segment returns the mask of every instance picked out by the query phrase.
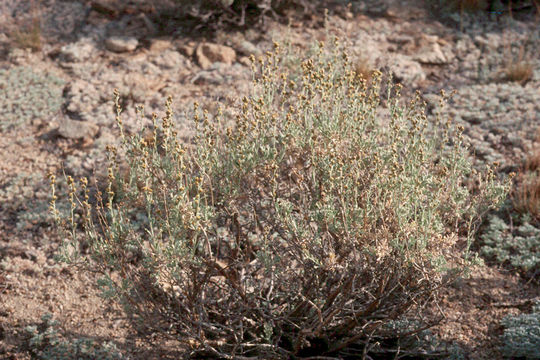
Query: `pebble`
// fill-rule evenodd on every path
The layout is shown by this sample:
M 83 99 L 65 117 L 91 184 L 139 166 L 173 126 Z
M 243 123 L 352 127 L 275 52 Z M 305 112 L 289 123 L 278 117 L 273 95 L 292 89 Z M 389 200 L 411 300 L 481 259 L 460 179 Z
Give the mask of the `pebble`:
M 137 39 L 133 37 L 125 36 L 113 36 L 105 39 L 105 45 L 108 50 L 114 52 L 121 53 L 126 52 L 130 52 L 136 49 L 139 43 Z

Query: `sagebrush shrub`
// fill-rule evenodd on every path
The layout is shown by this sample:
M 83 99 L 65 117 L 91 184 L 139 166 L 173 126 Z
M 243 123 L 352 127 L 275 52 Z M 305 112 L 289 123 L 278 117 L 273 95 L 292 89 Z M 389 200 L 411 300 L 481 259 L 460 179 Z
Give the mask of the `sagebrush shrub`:
M 63 102 L 62 93 L 65 81 L 61 78 L 57 77 L 50 73 L 45 73 L 35 72 L 32 68 L 24 66 L 12 66 L 6 69 L 0 69 L 0 107 L 4 110 L 0 124 L 0 129 L 4 131 L 31 121 L 37 118 L 47 118 L 53 115 L 60 110 Z
M 92 339 L 84 338 L 76 339 L 72 341 L 63 340 L 59 334 L 57 329 L 58 323 L 52 320 L 52 314 L 44 314 L 41 319 L 41 324 L 28 326 L 25 330 L 27 337 L 27 346 L 33 357 L 42 360 L 92 360 L 96 359 L 111 360 L 122 359 L 122 356 L 116 347 L 114 343 L 106 343 L 100 344 Z
M 496 215 L 490 215 L 489 222 L 485 231 L 481 236 L 482 242 L 480 253 L 489 259 L 505 265 L 510 265 L 526 274 L 537 274 L 540 270 L 540 229 L 532 224 L 526 216 L 520 216 L 519 223 L 515 224 L 511 227 L 504 221 Z
M 488 259 L 516 269 L 523 275 L 535 279 L 540 270 L 540 175 L 540 146 L 540 131 L 531 153 L 527 158 L 517 177 L 511 196 L 505 203 L 500 212 L 488 216 L 486 225 L 480 237 L 480 254 Z
M 498 183 L 492 170 L 482 175 L 473 171 L 460 131 L 449 121 L 428 121 L 419 95 L 406 104 L 399 98 L 400 86 L 388 86 L 386 111 L 380 107 L 381 72 L 374 72 L 368 88 L 344 50 L 320 44 L 298 70 L 281 66 L 284 56 L 277 47 L 255 66 L 256 78 L 254 92 L 230 110 L 234 115 L 234 126 L 224 129 L 225 111 L 219 110 L 214 119 L 195 105 L 194 117 L 197 133 L 193 146 L 179 143 L 174 126 L 170 98 L 160 125 L 154 115 L 154 136 L 150 139 L 124 133 L 117 93 L 117 119 L 122 135 L 121 149 L 110 148 L 107 188 L 94 206 L 88 194 L 88 180 L 80 180 L 80 198 L 74 179 L 68 178 L 72 208 L 67 221 L 71 239 L 65 246 L 64 259 L 71 262 L 83 261 L 88 269 L 105 275 L 99 282 L 105 294 L 118 299 L 142 326 L 156 330 L 175 329 L 192 351 L 219 357 L 256 356 L 263 358 L 287 358 L 317 354 L 361 353 L 385 350 L 370 346 L 379 339 L 400 336 L 383 325 L 402 318 L 413 306 L 418 312 L 435 290 L 463 271 L 471 257 L 458 235 L 470 241 L 480 216 L 504 197 L 509 185 Z M 466 186 L 466 177 L 476 180 L 474 193 Z M 61 225 L 61 220 L 53 196 L 52 209 Z M 85 234 L 78 238 L 78 216 Z M 122 164 L 127 164 L 127 174 L 121 172 Z
M 536 303 L 533 307 L 533 312 L 529 314 L 523 314 L 516 316 L 508 316 L 503 319 L 501 323 L 505 329 L 502 338 L 502 353 L 507 358 L 540 359 L 540 301 L 536 301 Z

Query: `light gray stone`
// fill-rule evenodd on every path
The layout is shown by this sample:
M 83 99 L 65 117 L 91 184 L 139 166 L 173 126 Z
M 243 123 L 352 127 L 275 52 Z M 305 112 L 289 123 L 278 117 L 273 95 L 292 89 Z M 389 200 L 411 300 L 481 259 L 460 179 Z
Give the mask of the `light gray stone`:
M 99 131 L 99 127 L 95 124 L 89 122 L 73 120 L 66 116 L 65 116 L 60 119 L 59 123 L 58 133 L 63 137 L 70 139 L 83 139 L 85 138 L 90 139 L 94 137 Z
M 105 45 L 108 50 L 119 53 L 126 52 L 130 52 L 136 49 L 138 45 L 138 41 L 136 38 L 127 36 L 113 36 L 105 39 Z
M 212 84 L 217 85 L 224 83 L 225 79 L 224 78 L 218 71 L 214 70 L 212 71 L 202 71 L 198 73 L 192 78 L 191 82 L 198 85 L 208 84 Z
M 413 59 L 421 63 L 426 64 L 445 64 L 449 62 L 438 43 L 431 43 L 433 44 L 426 45 L 420 49 L 418 55 L 414 56 Z
M 94 111 L 98 106 L 100 101 L 100 93 L 92 83 L 82 80 L 75 80 L 68 85 L 64 91 L 66 104 L 67 104 L 66 109 L 76 117 L 85 120 L 92 119 Z
M 170 50 L 165 50 L 153 59 L 152 62 L 161 68 L 169 70 L 169 69 L 173 69 L 181 67 L 187 67 L 187 62 L 185 57 L 181 55 L 178 51 Z
M 61 48 L 60 53 L 60 59 L 64 61 L 71 62 L 81 62 L 86 60 L 90 58 L 92 54 L 96 53 L 96 48 L 95 43 L 90 39 L 84 38 L 76 42 L 66 45 Z
M 239 52 L 247 56 L 254 55 L 257 57 L 261 55 L 262 55 L 262 50 L 260 49 L 252 43 L 246 40 L 243 40 L 238 43 L 236 47 L 238 51 Z
M 411 86 L 418 86 L 418 84 L 426 79 L 426 74 L 420 64 L 412 59 L 408 56 L 401 54 L 394 54 L 386 60 L 387 66 L 394 75 L 397 80 L 401 81 L 405 84 Z

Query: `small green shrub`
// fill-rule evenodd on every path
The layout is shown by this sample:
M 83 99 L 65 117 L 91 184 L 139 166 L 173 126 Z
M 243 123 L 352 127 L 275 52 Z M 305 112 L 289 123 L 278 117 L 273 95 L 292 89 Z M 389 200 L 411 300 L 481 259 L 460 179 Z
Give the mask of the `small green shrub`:
M 504 265 L 508 265 L 517 269 L 524 275 L 532 275 L 533 279 L 540 271 L 540 166 L 540 131 L 531 153 L 527 158 L 517 177 L 511 196 L 505 203 L 500 212 L 489 215 L 487 224 L 480 237 L 480 253 L 485 257 Z
M 516 316 L 508 316 L 503 319 L 501 323 L 504 327 L 504 333 L 502 337 L 502 343 L 504 344 L 501 349 L 503 354 L 506 358 L 540 359 L 540 302 L 537 301 L 531 314 L 523 314 Z
M 465 352 L 458 344 L 451 344 L 440 340 L 432 331 L 419 321 L 415 319 L 411 320 L 405 318 L 403 319 L 389 322 L 383 326 L 383 330 L 388 331 L 390 336 L 386 337 L 397 344 L 387 344 L 385 339 L 378 339 L 378 343 L 382 351 L 378 354 L 378 358 L 392 358 L 415 359 L 423 358 L 453 360 L 462 360 L 466 358 Z M 392 349 L 384 354 L 384 349 Z M 395 340 L 396 334 L 402 335 Z M 417 329 L 422 329 L 422 325 L 424 329 L 420 331 L 414 331 Z M 401 349 L 397 352 L 395 349 Z
M 57 329 L 57 322 L 52 320 L 52 314 L 46 314 L 42 316 L 42 323 L 36 326 L 29 326 L 25 329 L 28 338 L 27 345 L 30 352 L 35 358 L 45 360 L 89 360 L 100 359 L 107 360 L 122 359 L 121 355 L 113 343 L 96 344 L 94 340 L 84 338 L 75 340 L 71 342 L 62 340 L 58 334 Z
M 423 305 L 434 298 L 436 290 L 464 272 L 471 259 L 467 244 L 457 242 L 459 234 L 470 242 L 481 216 L 505 196 L 509 186 L 498 182 L 491 168 L 484 175 L 474 172 L 460 132 L 450 121 L 429 121 L 419 95 L 406 104 L 400 98 L 400 86 L 393 87 L 388 80 L 387 112 L 380 108 L 382 74 L 374 71 L 368 87 L 344 50 L 319 44 L 297 70 L 281 66 L 285 57 L 278 45 L 257 68 L 254 94 L 241 100 L 238 107 L 229 109 L 234 119 L 233 127 L 224 127 L 226 113 L 221 109 L 213 118 L 195 104 L 194 119 L 197 134 L 192 145 L 181 144 L 172 125 L 171 97 L 166 103 L 166 113 L 159 125 L 154 114 L 154 137 L 142 137 L 146 130 L 130 135 L 123 130 L 119 96 L 116 92 L 117 116 L 122 142 L 121 148 L 109 147 L 108 180 L 94 205 L 88 194 L 88 180 L 68 178 L 71 212 L 64 217 L 56 210 L 55 177 L 51 176 L 53 195 L 51 209 L 61 227 L 70 232 L 62 254 L 64 261 L 78 263 L 104 275 L 99 284 L 105 295 L 119 300 L 138 325 L 157 331 L 176 330 L 183 341 L 196 353 L 231 359 L 240 356 L 279 358 L 370 352 L 375 338 L 389 336 L 383 325 L 402 318 L 410 311 L 420 312 Z M 466 178 L 476 181 L 476 191 L 466 187 Z
M 5 130 L 32 120 L 39 117 L 44 118 L 52 115 L 60 110 L 63 100 L 62 96 L 64 81 L 56 76 L 48 74 L 41 74 L 34 72 L 31 68 L 23 66 L 16 66 L 6 69 L 0 69 L 0 107 L 2 110 L 2 117 L 0 120 L 0 129 Z
M 517 222 L 512 228 L 502 219 L 496 215 L 490 215 L 488 226 L 481 236 L 482 244 L 480 251 L 481 255 L 502 264 L 509 265 L 525 273 L 534 273 L 540 271 L 540 229 L 530 223 L 530 219 L 525 215 L 520 216 Z

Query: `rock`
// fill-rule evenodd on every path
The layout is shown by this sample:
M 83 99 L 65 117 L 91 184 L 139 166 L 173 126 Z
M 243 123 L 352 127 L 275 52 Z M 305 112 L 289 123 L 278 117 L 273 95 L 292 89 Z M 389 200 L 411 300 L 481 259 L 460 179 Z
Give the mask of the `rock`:
M 61 60 L 68 62 L 82 62 L 88 59 L 93 54 L 96 52 L 96 48 L 95 44 L 92 40 L 87 38 L 84 38 L 76 42 L 66 45 L 61 48 L 59 56 Z
M 412 58 L 423 64 L 444 64 L 448 63 L 448 59 L 443 52 L 438 43 L 432 43 L 434 44 L 427 45 L 423 47 L 419 50 L 419 54 Z
M 170 50 L 165 50 L 153 59 L 152 62 L 161 68 L 169 70 L 181 67 L 186 67 L 188 62 L 178 51 Z
M 99 137 L 95 140 L 94 144 L 94 148 L 103 150 L 104 148 L 105 150 L 108 145 L 115 145 L 115 144 L 118 139 L 109 131 L 101 131 Z
M 63 137 L 70 139 L 77 139 L 92 138 L 99 132 L 99 127 L 95 124 L 89 122 L 73 120 L 65 116 L 60 119 L 60 124 L 58 129 L 58 133 Z
M 400 81 L 407 85 L 415 87 L 422 81 L 426 80 L 426 75 L 419 63 L 413 60 L 408 56 L 401 54 L 393 54 L 387 61 L 387 66 L 392 73 L 394 73 L 395 78 Z
M 389 6 L 382 15 L 388 18 L 399 18 L 401 14 L 402 15 L 403 15 L 403 11 L 399 8 L 396 6 L 392 6 L 392 4 L 390 8 Z
M 129 95 L 136 103 L 142 103 L 154 93 L 162 86 L 163 82 L 161 78 L 148 75 L 146 76 L 137 72 L 124 73 L 121 83 L 117 85 L 120 94 Z
M 251 67 L 252 63 L 250 59 L 246 56 L 243 56 L 238 59 L 238 62 L 244 66 Z
M 217 62 L 221 62 L 231 66 L 236 59 L 236 52 L 231 48 L 227 46 L 210 43 L 201 43 L 197 48 L 195 52 L 196 57 L 198 62 L 202 69 L 206 70 L 211 67 L 213 63 Z
M 81 169 L 82 167 L 82 160 L 80 156 L 70 155 L 68 155 L 65 160 L 64 164 L 66 168 L 75 173 Z
M 64 90 L 64 95 L 66 106 L 66 110 L 74 117 L 81 120 L 91 120 L 94 116 L 95 109 L 99 106 L 100 100 L 100 93 L 92 83 L 82 80 L 73 80 Z
M 353 49 L 359 49 L 354 51 L 355 57 L 364 59 L 367 63 L 376 64 L 380 63 L 379 59 L 384 58 L 385 51 L 381 50 L 381 44 L 386 43 L 386 39 L 377 40 L 372 37 L 367 33 L 362 30 L 354 44 Z
M 486 35 L 488 42 L 488 46 L 492 49 L 497 49 L 503 45 L 502 40 L 503 42 L 501 35 L 499 34 L 488 33 Z
M 118 4 L 116 4 L 109 0 L 93 0 L 90 5 L 92 10 L 96 12 L 107 16 L 113 18 L 118 16 L 120 12 L 118 8 Z
M 8 62 L 12 63 L 16 65 L 27 65 L 31 63 L 35 62 L 35 57 L 31 50 L 32 49 L 11 48 L 8 53 L 7 58 Z
M 124 52 L 130 52 L 136 49 L 138 45 L 138 41 L 135 37 L 121 36 L 113 36 L 105 39 L 105 45 L 108 50 L 119 53 Z
M 248 56 L 249 57 L 250 55 L 254 55 L 257 57 L 261 55 L 262 55 L 262 50 L 260 49 L 252 43 L 246 40 L 244 40 L 239 42 L 236 46 L 237 50 L 244 55 Z
M 162 52 L 170 48 L 172 44 L 170 40 L 164 39 L 154 39 L 156 40 L 152 40 L 149 49 L 152 52 Z
M 86 24 L 94 27 L 104 27 L 110 22 L 109 18 L 100 13 L 95 11 L 91 11 L 85 21 Z
M 394 43 L 404 45 L 402 44 L 412 43 L 414 42 L 414 38 L 412 36 L 403 34 L 392 34 L 387 37 L 387 39 L 388 41 Z
M 487 47 L 489 47 L 490 43 L 490 38 L 489 40 L 486 36 L 480 35 L 476 35 L 473 39 L 475 45 L 480 48 Z
M 441 48 L 440 44 L 447 45 L 447 42 L 437 36 L 432 36 L 423 34 L 419 40 L 419 50 L 416 51 L 416 54 L 413 59 L 423 64 L 434 64 L 438 65 L 447 63 L 451 60 L 450 58 L 451 54 L 445 54 Z
M 195 47 L 188 44 L 186 44 L 178 46 L 178 51 L 183 55 L 189 58 L 192 57 L 195 51 Z
M 239 63 L 236 63 L 231 66 L 221 62 L 215 62 L 209 69 L 201 71 L 194 76 L 190 81 L 195 84 L 201 85 L 202 84 L 234 84 L 232 83 L 238 84 L 240 79 L 245 80 L 249 80 L 251 76 L 251 72 Z
M 215 71 L 202 71 L 198 73 L 192 78 L 191 83 L 198 85 L 209 84 L 213 84 L 218 85 L 224 83 L 225 80 L 224 77 L 214 70 Z

